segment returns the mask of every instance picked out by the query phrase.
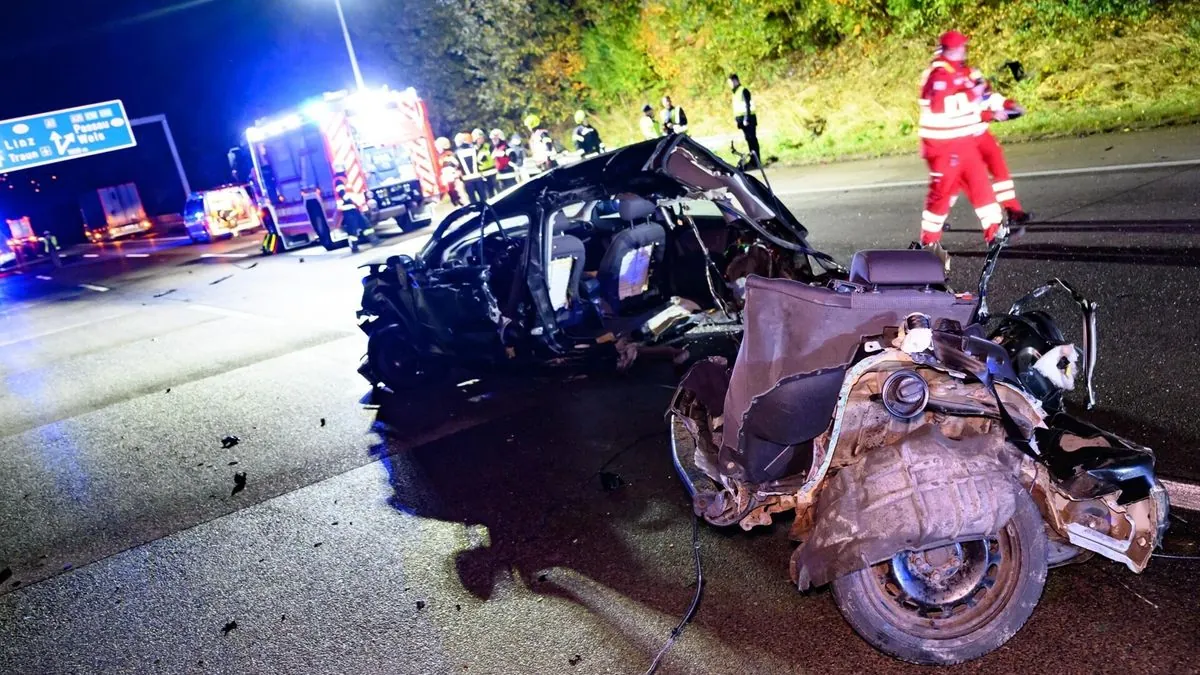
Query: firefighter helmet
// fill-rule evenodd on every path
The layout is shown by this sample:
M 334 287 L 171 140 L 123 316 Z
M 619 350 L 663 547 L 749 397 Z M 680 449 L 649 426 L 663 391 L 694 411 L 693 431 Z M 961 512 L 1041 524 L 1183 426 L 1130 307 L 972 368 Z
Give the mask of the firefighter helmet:
M 539 116 L 535 114 L 528 114 L 524 119 L 524 125 L 532 131 L 539 126 L 541 121 Z
M 471 135 L 472 139 L 476 141 L 484 140 L 485 138 L 484 132 L 481 128 L 476 128 L 472 130 Z
M 460 132 L 456 134 L 454 140 L 456 145 L 460 145 L 469 144 L 471 141 L 471 135 L 466 132 Z
M 495 128 L 490 131 L 489 135 L 492 140 L 503 140 L 504 134 L 502 130 L 498 128 Z
M 586 118 L 586 112 L 583 110 L 577 110 L 574 115 L 575 122 L 578 124 L 583 124 Z
M 439 151 L 443 151 L 450 150 L 452 146 L 450 139 L 443 137 L 438 137 L 435 141 L 435 146 Z

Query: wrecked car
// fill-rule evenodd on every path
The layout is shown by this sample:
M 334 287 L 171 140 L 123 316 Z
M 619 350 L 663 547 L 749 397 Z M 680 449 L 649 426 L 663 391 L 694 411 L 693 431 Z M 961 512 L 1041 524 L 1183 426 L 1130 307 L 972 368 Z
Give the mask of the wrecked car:
M 368 336 L 368 350 L 359 371 L 372 383 L 399 389 L 438 379 L 454 367 L 473 368 L 569 360 L 587 354 L 605 354 L 619 367 L 626 367 L 640 354 L 664 356 L 683 363 L 689 336 L 739 332 L 741 300 L 749 275 L 815 281 L 842 270 L 832 259 L 806 245 L 806 230 L 759 179 L 731 166 L 688 137 L 678 136 L 635 144 L 555 170 L 511 188 L 484 203 L 465 206 L 447 215 L 416 257 L 399 255 L 365 265 L 359 325 Z
M 918 664 L 951 664 L 977 658 L 1001 646 L 1023 626 L 1040 600 L 1048 568 L 1101 555 L 1141 573 L 1166 531 L 1169 505 L 1166 492 L 1155 476 L 1153 451 L 1069 415 L 1062 399 L 1081 376 L 1090 406 L 1095 404 L 1092 376 L 1097 360 L 1095 305 L 1058 278 L 1032 292 L 1002 316 L 989 316 L 987 282 L 1005 242 L 990 248 L 976 293 L 952 293 L 939 259 L 923 250 L 875 250 L 856 253 L 845 276 L 817 282 L 752 276 L 746 282 L 743 340 L 733 366 L 719 356 L 696 363 L 680 383 L 669 410 L 675 466 L 693 499 L 694 513 L 712 525 L 751 528 L 771 524 L 774 513 L 795 512 L 789 536 L 800 543 L 790 561 L 791 578 L 801 591 L 828 585 L 842 615 L 865 641 L 886 654 Z M 1054 290 L 1069 292 L 1083 314 L 1082 347 L 1070 343 L 1048 312 L 1028 309 L 1031 301 Z

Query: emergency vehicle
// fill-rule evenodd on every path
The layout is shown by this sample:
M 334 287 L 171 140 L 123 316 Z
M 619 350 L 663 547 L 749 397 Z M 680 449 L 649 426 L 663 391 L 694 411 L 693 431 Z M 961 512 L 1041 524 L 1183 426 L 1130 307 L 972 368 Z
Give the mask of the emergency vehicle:
M 0 266 L 16 261 L 19 253 L 25 261 L 37 257 L 43 249 L 41 240 L 33 231 L 29 217 L 25 216 L 17 219 L 7 219 L 0 226 Z
M 329 93 L 291 112 L 261 120 L 246 131 L 255 180 L 263 199 L 268 237 L 263 249 L 273 253 L 319 241 L 327 250 L 341 245 L 348 237 L 340 218 L 337 189 L 344 184 L 347 198 L 355 203 L 373 225 L 393 217 L 403 231 L 431 224 L 434 206 L 442 193 L 433 136 L 425 105 L 413 89 L 395 91 L 385 88 Z
M 111 241 L 122 237 L 149 232 L 154 225 L 147 215 L 135 183 L 127 183 L 120 185 L 100 188 L 92 192 L 85 193 L 81 198 L 81 210 L 86 238 L 91 242 Z
M 218 237 L 228 236 L 235 237 L 243 233 L 255 230 L 262 226 L 261 211 L 245 185 L 228 185 L 204 191 L 192 193 L 185 204 L 183 215 L 189 238 L 194 242 L 206 242 Z

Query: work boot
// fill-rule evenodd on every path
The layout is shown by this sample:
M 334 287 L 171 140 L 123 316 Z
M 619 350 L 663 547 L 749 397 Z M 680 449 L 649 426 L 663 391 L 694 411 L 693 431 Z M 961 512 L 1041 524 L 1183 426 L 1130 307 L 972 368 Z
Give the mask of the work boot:
M 989 246 L 994 243 L 997 239 L 1003 239 L 1009 235 L 1009 230 L 1007 226 L 1001 223 L 996 223 L 988 227 L 984 232 L 984 237 L 985 241 Z
M 1013 209 L 1005 208 L 1005 215 L 1008 225 L 1013 226 L 1020 226 L 1029 222 L 1033 215 L 1018 209 Z
M 945 272 L 948 276 L 950 269 L 950 258 L 948 252 L 938 241 L 922 245 L 922 249 L 929 251 L 935 254 L 943 264 Z

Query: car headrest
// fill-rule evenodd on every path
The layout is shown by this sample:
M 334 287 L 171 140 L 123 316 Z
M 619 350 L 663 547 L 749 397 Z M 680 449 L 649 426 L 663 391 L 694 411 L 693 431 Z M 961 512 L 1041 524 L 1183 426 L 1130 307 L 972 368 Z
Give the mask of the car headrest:
M 618 209 L 620 217 L 623 220 L 632 222 L 646 218 L 653 214 L 657 208 L 654 203 L 639 196 L 631 194 L 624 194 L 619 196 L 619 205 Z
M 930 251 L 910 249 L 902 250 L 869 250 L 857 252 L 852 258 L 849 279 L 852 283 L 870 286 L 944 286 L 946 282 L 944 266 L 938 257 Z

